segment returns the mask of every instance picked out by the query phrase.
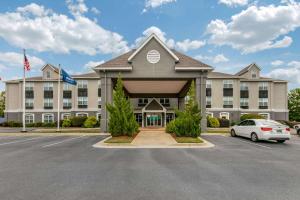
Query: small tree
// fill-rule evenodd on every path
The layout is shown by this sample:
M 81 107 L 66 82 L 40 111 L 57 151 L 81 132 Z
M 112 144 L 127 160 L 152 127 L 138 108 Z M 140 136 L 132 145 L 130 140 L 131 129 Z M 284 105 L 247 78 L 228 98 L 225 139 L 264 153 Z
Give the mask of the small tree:
M 300 88 L 298 88 L 290 91 L 288 95 L 288 100 L 289 116 L 290 120 L 296 121 L 300 121 Z
M 0 117 L 4 117 L 5 103 L 5 92 L 0 92 Z
M 127 99 L 123 90 L 123 86 L 122 81 L 120 76 L 119 75 L 117 82 L 115 90 L 113 94 L 113 104 L 108 104 L 106 105 L 110 115 L 109 116 L 109 132 L 110 132 L 112 136 L 123 136 L 121 135 L 131 136 L 138 131 L 138 123 L 136 122 L 132 106 L 131 105 L 129 99 Z

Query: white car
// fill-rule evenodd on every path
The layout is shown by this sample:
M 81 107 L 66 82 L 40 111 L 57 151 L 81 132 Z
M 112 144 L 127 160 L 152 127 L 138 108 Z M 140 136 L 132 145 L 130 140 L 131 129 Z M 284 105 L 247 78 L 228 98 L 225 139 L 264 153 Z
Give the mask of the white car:
M 236 125 L 231 128 L 231 136 L 241 136 L 249 138 L 254 142 L 258 141 L 259 140 L 275 140 L 280 143 L 282 143 L 291 138 L 290 132 L 290 128 L 273 120 L 257 119 L 248 119 L 250 120 L 245 120 Z

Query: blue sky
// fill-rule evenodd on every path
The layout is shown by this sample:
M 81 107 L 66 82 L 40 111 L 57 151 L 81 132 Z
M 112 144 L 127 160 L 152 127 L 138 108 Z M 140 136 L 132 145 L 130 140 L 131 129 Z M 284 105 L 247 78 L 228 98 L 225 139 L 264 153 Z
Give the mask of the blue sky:
M 215 67 L 216 71 L 234 73 L 252 62 L 256 62 L 262 69 L 262 75 L 290 81 L 289 88 L 300 87 L 300 2 L 292 0 L 172 0 L 72 0 L 34 1 L 30 0 L 10 1 L 2 0 L 0 4 L 0 76 L 3 81 L 22 77 L 22 49 L 26 47 L 28 57 L 33 69 L 27 75 L 29 76 L 40 76 L 40 68 L 46 63 L 59 64 L 71 74 L 88 72 L 90 67 L 110 59 L 135 47 L 148 35 L 154 32 L 169 46 Z M 4 84 L 0 82 L 0 90 L 4 90 Z

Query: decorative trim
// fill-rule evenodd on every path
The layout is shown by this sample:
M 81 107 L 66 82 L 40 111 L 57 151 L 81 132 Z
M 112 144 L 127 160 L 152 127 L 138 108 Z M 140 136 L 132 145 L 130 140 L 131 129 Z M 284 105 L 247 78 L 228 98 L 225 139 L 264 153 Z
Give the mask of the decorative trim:
M 175 65 L 175 70 L 178 71 L 200 71 L 207 70 L 211 71 L 214 69 L 207 67 L 176 67 Z
M 165 44 L 160 40 L 156 34 L 152 33 L 142 44 L 128 59 L 128 62 L 132 62 L 131 61 L 144 47 L 152 38 L 156 39 L 163 48 L 174 58 L 177 63 L 179 60 L 179 59 Z

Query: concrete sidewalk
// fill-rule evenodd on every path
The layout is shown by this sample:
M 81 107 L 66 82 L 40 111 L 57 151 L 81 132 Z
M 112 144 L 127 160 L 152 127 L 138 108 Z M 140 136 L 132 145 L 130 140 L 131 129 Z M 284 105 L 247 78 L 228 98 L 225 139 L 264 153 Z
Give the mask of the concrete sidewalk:
M 145 146 L 150 145 L 150 146 L 155 145 L 173 145 L 177 144 L 177 143 L 173 137 L 169 134 L 165 133 L 165 131 L 163 130 L 142 130 L 136 137 L 132 142 L 132 145 L 141 145 Z

